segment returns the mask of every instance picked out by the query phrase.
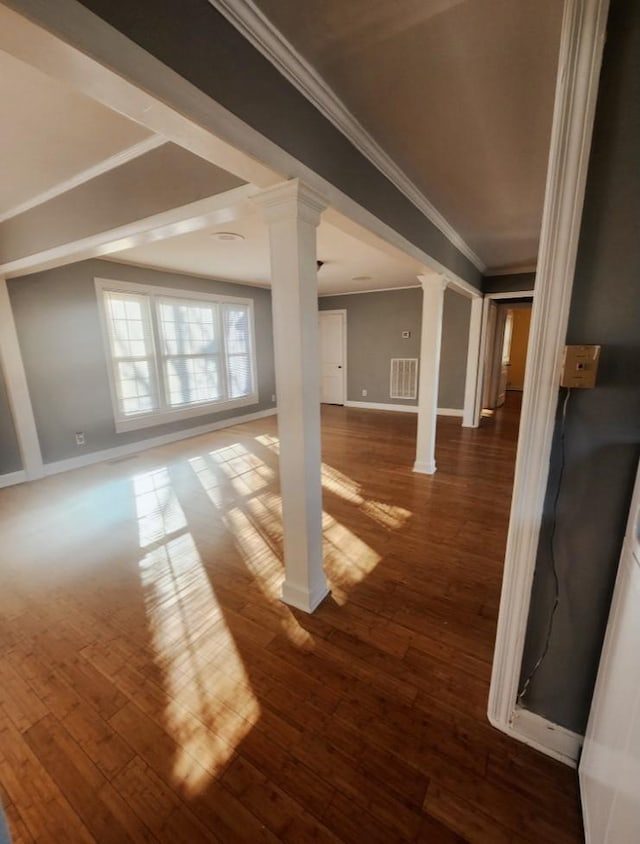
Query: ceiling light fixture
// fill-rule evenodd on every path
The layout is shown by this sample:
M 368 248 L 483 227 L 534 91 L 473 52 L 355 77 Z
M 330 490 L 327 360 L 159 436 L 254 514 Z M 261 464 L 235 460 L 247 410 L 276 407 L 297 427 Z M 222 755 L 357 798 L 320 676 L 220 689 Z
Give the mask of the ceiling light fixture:
M 211 234 L 213 239 L 223 242 L 240 241 L 244 240 L 245 238 L 243 234 L 232 232 L 215 232 Z

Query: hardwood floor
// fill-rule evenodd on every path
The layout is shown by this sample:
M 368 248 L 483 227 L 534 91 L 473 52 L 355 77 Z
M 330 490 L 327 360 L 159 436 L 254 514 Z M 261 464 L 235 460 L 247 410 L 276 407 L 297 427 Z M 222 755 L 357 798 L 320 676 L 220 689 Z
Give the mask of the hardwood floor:
M 441 419 L 438 429 L 438 473 L 432 477 L 412 474 L 415 416 L 327 407 L 323 409 L 326 565 L 333 595 L 310 617 L 278 602 L 282 574 L 275 419 L 264 420 L 1 492 L 0 650 L 0 777 L 2 796 L 15 842 L 375 842 L 517 842 L 571 844 L 582 840 L 575 772 L 503 736 L 488 725 L 485 715 L 508 515 L 518 416 L 517 407 L 507 407 L 477 431 L 461 428 L 459 419 Z

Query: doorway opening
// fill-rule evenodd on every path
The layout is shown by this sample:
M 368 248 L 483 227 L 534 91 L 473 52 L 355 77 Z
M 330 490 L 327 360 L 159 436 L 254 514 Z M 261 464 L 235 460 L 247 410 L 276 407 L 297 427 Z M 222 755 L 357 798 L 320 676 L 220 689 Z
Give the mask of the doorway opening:
M 519 404 L 524 385 L 532 305 L 532 297 L 501 301 L 489 300 L 487 316 L 487 338 L 482 401 L 482 414 L 484 418 L 490 417 L 508 401 L 512 404 Z

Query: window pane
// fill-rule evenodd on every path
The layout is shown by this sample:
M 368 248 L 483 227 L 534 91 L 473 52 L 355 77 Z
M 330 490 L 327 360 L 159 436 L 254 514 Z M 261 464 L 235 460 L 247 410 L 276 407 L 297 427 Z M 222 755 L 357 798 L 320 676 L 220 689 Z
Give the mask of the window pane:
M 115 358 L 124 357 L 145 357 L 150 355 L 145 337 L 145 314 L 142 300 L 137 297 L 132 300 L 130 296 L 114 294 L 108 294 L 107 301 L 107 309 L 113 354 Z
M 224 305 L 223 316 L 227 359 L 228 398 L 239 398 L 249 395 L 253 392 L 253 374 L 252 370 L 250 322 L 250 311 L 247 305 L 230 304 Z
M 234 355 L 228 357 L 227 365 L 228 369 L 228 382 L 229 398 L 239 398 L 248 395 L 252 393 L 252 382 L 250 364 L 250 359 L 248 355 Z
M 110 343 L 115 389 L 120 413 L 126 416 L 149 412 L 157 408 L 153 359 L 153 339 L 151 331 L 149 315 L 149 300 L 147 296 L 130 293 L 111 291 L 104 294 L 105 306 Z
M 150 411 L 154 408 L 154 403 L 151 374 L 151 369 L 148 361 L 133 361 L 131 362 L 117 362 L 116 367 L 117 390 L 121 411 L 125 414 L 132 414 Z
M 220 400 L 222 396 L 219 361 L 216 357 L 208 357 L 171 358 L 166 361 L 167 388 L 169 404 L 174 407 L 196 403 Z
M 213 304 L 188 303 L 178 300 L 161 302 L 159 306 L 159 315 L 165 355 L 215 355 L 219 354 L 216 326 L 216 311 L 217 305 Z
M 238 354 L 247 354 L 249 351 L 249 311 L 247 306 L 239 305 L 225 305 L 224 310 L 224 327 L 227 352 L 229 355 Z

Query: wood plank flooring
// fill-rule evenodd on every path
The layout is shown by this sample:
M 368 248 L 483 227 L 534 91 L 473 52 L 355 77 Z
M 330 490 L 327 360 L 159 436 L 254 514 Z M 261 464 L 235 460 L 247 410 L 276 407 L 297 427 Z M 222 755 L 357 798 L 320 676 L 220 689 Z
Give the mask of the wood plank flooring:
M 277 425 L 273 418 L 0 492 L 0 778 L 2 798 L 15 842 L 382 842 L 574 844 L 582 840 L 575 773 L 494 731 L 485 720 L 512 479 L 519 408 L 509 405 L 476 431 L 461 428 L 459 420 L 443 418 L 438 425 L 437 475 L 429 477 L 412 474 L 415 416 L 331 407 L 323 408 L 324 510 L 325 556 L 333 595 L 310 617 L 280 603 L 282 537 L 277 476 Z

